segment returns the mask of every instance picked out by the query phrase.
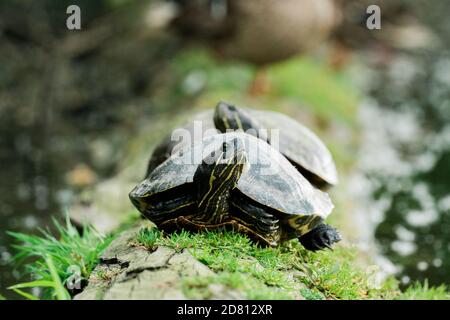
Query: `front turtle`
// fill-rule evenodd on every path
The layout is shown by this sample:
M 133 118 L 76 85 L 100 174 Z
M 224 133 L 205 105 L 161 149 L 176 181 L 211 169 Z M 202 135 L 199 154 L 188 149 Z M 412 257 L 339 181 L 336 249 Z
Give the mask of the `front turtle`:
M 194 230 L 213 229 L 221 227 L 229 228 L 246 234 L 259 243 L 275 246 L 283 241 L 297 237 L 308 250 L 318 250 L 327 247 L 340 240 L 340 235 L 336 230 L 322 222 L 332 210 L 333 206 L 327 194 L 314 188 L 279 152 L 262 140 L 241 132 L 211 135 L 205 138 L 199 143 L 183 147 L 160 165 L 130 193 L 130 199 L 142 214 L 152 221 L 161 229 L 170 231 L 182 229 Z
M 336 168 L 330 152 L 320 139 L 310 130 L 298 122 L 287 116 L 277 112 L 258 110 L 247 108 L 240 108 L 220 101 L 214 110 L 209 110 L 196 114 L 183 126 L 178 129 L 184 129 L 191 133 L 195 131 L 197 124 L 201 123 L 200 130 L 207 133 L 206 136 L 218 130 L 223 133 L 232 130 L 240 130 L 255 136 L 270 143 L 278 150 L 314 185 L 322 189 L 335 185 L 338 181 Z M 169 157 L 174 148 L 180 148 L 185 144 L 174 141 L 172 137 L 168 137 L 154 150 L 148 166 L 147 175 L 162 162 Z

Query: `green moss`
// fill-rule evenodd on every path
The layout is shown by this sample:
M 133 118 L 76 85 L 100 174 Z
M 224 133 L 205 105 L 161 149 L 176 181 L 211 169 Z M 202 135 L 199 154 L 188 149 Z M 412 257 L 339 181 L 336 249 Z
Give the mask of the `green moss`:
M 372 279 L 373 275 L 373 267 L 364 268 L 358 267 L 356 260 L 356 250 L 350 248 L 338 247 L 333 252 L 325 251 L 314 253 L 306 252 L 304 255 L 307 262 L 306 268 L 308 276 L 303 279 L 308 286 L 317 289 L 327 297 L 338 299 L 389 299 L 394 297 L 399 294 L 398 287 L 396 281 L 391 278 L 379 284 Z
M 300 292 L 305 299 L 308 300 L 322 300 L 324 299 L 324 295 L 316 290 L 308 289 L 310 288 L 304 288 L 306 289 L 301 289 Z
M 256 279 L 248 275 L 237 272 L 223 272 L 211 277 L 194 277 L 183 279 L 183 291 L 188 298 L 195 299 L 207 299 L 211 297 L 211 290 L 214 285 L 218 285 L 226 287 L 229 289 L 235 289 L 238 297 L 243 297 L 239 294 L 243 293 L 245 298 L 258 300 L 265 299 L 281 300 L 294 299 L 293 295 L 279 289 L 275 289 L 267 287 Z
M 138 233 L 137 238 L 137 242 L 141 244 L 147 248 L 151 250 L 154 250 L 157 245 L 157 241 L 161 238 L 161 234 L 158 230 L 154 228 L 150 229 L 146 228 L 141 228 Z
M 246 236 L 232 232 L 221 231 L 194 233 L 183 231 L 169 235 L 163 237 L 156 229 L 140 231 L 139 235 L 146 234 L 141 244 L 148 246 L 147 239 L 151 239 L 150 246 L 163 245 L 179 251 L 186 249 L 195 257 L 215 272 L 216 277 L 186 279 L 184 284 L 187 294 L 191 297 L 208 295 L 208 285 L 217 284 L 225 285 L 231 288 L 242 289 L 246 294 L 246 298 L 267 298 L 271 297 L 317 299 L 327 298 L 336 299 L 372 299 L 393 298 L 399 294 L 397 283 L 391 280 L 385 282 L 380 286 L 374 286 L 370 280 L 372 269 L 367 270 L 357 266 L 355 251 L 348 248 L 338 247 L 333 252 L 325 251 L 314 253 L 304 250 L 297 240 L 290 241 L 277 248 L 262 248 L 252 243 Z
M 416 284 L 401 294 L 396 280 L 391 277 L 383 281 L 376 279 L 375 275 L 378 270 L 376 266 L 362 267 L 357 261 L 357 253 L 356 249 L 339 246 L 333 251 L 322 251 L 315 253 L 305 250 L 297 240 L 290 241 L 277 248 L 263 248 L 255 245 L 245 236 L 237 233 L 220 230 L 197 233 L 183 231 L 169 235 L 164 235 L 155 228 L 149 229 L 145 228 L 139 232 L 138 238 L 144 239 L 141 244 L 152 248 L 156 245 L 164 245 L 179 251 L 186 249 L 195 257 L 216 273 L 214 277 L 196 277 L 184 279 L 183 286 L 186 295 L 191 298 L 207 298 L 211 296 L 210 287 L 215 284 L 242 291 L 247 299 L 292 299 L 301 298 L 314 300 L 323 299 L 448 299 L 449 295 L 446 287 L 430 288 L 426 282 L 424 285 Z

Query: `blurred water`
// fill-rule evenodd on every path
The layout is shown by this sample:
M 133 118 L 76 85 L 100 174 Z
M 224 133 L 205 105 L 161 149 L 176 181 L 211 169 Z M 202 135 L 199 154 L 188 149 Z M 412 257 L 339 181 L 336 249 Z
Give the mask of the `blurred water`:
M 162 110 L 155 107 L 151 98 L 153 90 L 158 84 L 154 82 L 153 75 L 161 73 L 174 52 L 177 45 L 170 37 L 156 35 L 150 40 L 133 31 L 133 16 L 141 7 L 135 6 L 121 7 L 121 15 L 115 15 L 111 0 L 94 1 L 57 1 L 48 0 L 36 2 L 24 1 L 12 1 L 0 2 L 0 222 L 0 294 L 9 297 L 18 297 L 4 288 L 20 281 L 8 261 L 11 256 L 11 238 L 4 233 L 8 230 L 34 233 L 38 227 L 47 227 L 52 217 L 62 217 L 64 210 L 80 190 L 88 190 L 97 181 L 114 175 L 125 152 L 125 146 L 137 129 L 139 120 L 146 123 L 151 122 L 152 116 Z M 74 2 L 83 6 L 83 33 L 72 33 L 65 28 L 65 8 Z M 75 39 L 86 46 L 77 47 Z
M 76 133 L 78 127 L 75 118 L 60 118 L 56 106 L 44 102 L 34 104 L 34 109 L 27 110 L 19 105 L 2 105 L 0 112 L 0 162 L 2 166 L 0 173 L 0 216 L 1 220 L 0 245 L 0 295 L 13 296 L 4 288 L 18 281 L 18 273 L 12 273 L 12 266 L 8 260 L 11 256 L 11 239 L 4 232 L 8 230 L 35 233 L 38 227 L 49 226 L 51 217 L 62 217 L 64 210 L 72 200 L 79 187 L 73 184 L 70 178 L 70 173 L 81 163 L 88 167 L 99 169 L 96 175 L 105 176 L 114 168 L 115 163 L 105 163 L 96 168 L 94 158 L 89 149 L 90 144 L 97 140 L 86 129 Z M 97 135 L 105 131 L 104 126 L 99 126 Z M 87 186 L 91 181 L 86 181 Z
M 382 253 L 396 266 L 397 273 L 403 284 L 408 284 L 412 280 L 422 280 L 427 279 L 433 284 L 450 283 L 450 54 L 441 51 L 437 52 L 428 51 L 420 53 L 404 53 L 400 54 L 383 66 L 374 65 L 366 71 L 368 98 L 360 108 L 360 119 L 362 127 L 362 145 L 359 157 L 359 168 L 361 173 L 356 177 L 354 182 L 358 187 L 369 217 L 374 225 L 374 234 Z

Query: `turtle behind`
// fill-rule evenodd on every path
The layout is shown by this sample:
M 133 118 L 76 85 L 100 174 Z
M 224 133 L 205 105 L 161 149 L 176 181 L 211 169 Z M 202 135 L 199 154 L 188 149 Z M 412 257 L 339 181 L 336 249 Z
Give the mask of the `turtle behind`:
M 196 114 L 184 124 L 179 127 L 193 134 L 195 122 L 202 124 L 200 130 L 208 135 L 215 130 L 224 133 L 231 130 L 238 130 L 246 132 L 272 144 L 279 151 L 316 187 L 324 189 L 337 184 L 338 180 L 336 168 L 331 153 L 320 139 L 309 129 L 293 119 L 281 113 L 247 108 L 242 108 L 223 102 L 219 102 L 214 110 L 209 110 Z M 176 149 L 182 147 L 184 143 L 172 142 L 170 135 L 156 148 L 151 157 L 147 171 L 147 175 L 170 156 Z M 275 140 L 272 133 L 279 133 Z

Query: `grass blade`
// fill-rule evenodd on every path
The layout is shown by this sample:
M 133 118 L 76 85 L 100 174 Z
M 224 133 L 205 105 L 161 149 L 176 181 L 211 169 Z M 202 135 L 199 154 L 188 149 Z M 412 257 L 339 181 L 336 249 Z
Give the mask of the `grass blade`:
M 8 289 L 12 290 L 17 289 L 29 288 L 38 287 L 54 287 L 54 283 L 50 281 L 44 280 L 38 280 L 29 282 L 24 283 L 20 283 L 9 287 Z
M 16 292 L 18 294 L 24 297 L 29 300 L 39 300 L 39 298 L 33 295 L 23 291 L 19 289 L 13 289 L 15 288 L 11 289 Z
M 58 300 L 70 300 L 70 295 L 64 287 L 59 276 L 55 266 L 52 259 L 50 255 L 46 255 L 45 259 L 50 272 L 51 276 L 53 280 L 56 296 Z

